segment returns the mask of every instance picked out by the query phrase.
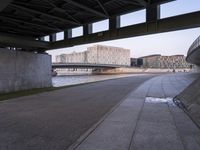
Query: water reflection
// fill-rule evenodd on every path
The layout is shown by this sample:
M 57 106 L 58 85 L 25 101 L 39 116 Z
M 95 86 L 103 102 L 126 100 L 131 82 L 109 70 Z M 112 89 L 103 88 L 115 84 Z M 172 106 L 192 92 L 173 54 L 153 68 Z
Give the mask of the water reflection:
M 110 79 L 126 77 L 131 76 L 136 76 L 132 74 L 121 74 L 119 75 L 71 75 L 61 76 L 57 76 L 52 78 L 52 82 L 54 87 L 57 87 L 69 85 L 73 85 L 82 83 L 86 83 L 90 82 L 99 81 Z

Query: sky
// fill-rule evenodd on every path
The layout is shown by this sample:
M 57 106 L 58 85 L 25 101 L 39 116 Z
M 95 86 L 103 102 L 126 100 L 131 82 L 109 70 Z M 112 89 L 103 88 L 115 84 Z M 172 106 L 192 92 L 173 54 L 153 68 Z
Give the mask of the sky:
M 143 56 L 155 54 L 168 55 L 173 55 L 180 54 L 187 55 L 187 51 L 192 43 L 200 34 L 200 28 L 193 28 L 193 29 L 174 31 L 176 32 L 168 32 L 159 34 L 155 34 L 130 38 L 123 39 L 104 42 L 94 43 L 76 46 L 68 48 L 46 51 L 52 56 L 52 60 L 54 63 L 56 55 L 65 54 L 71 53 L 75 51 L 78 52 L 84 51 L 90 46 L 97 44 L 126 48 L 131 50 L 131 57 L 137 58 Z M 198 11 L 200 11 L 200 0 L 176 0 L 176 1 L 168 3 L 161 5 L 161 19 L 182 14 Z M 121 27 L 140 23 L 145 22 L 145 16 L 146 10 L 143 10 L 121 16 Z M 93 24 L 93 32 L 99 32 L 104 30 L 108 30 L 108 20 L 104 20 Z M 74 37 L 82 35 L 82 27 L 72 29 L 72 36 Z M 63 39 L 63 33 L 58 33 L 57 37 L 59 40 Z

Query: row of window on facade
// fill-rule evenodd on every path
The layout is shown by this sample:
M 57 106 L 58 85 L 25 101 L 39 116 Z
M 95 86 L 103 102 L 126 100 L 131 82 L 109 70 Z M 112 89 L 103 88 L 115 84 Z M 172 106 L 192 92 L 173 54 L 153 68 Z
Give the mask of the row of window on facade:
M 79 53 L 73 52 L 75 53 L 67 54 L 63 54 L 56 56 L 56 62 L 73 63 L 82 63 L 103 64 L 110 64 L 131 66 L 135 67 L 154 68 L 190 68 L 191 64 L 187 63 L 184 55 L 160 56 L 162 55 L 152 55 L 139 58 L 130 58 L 130 50 L 122 48 L 117 47 L 98 45 L 94 45 L 96 46 L 88 47 L 86 51 Z
M 137 67 L 152 68 L 168 68 L 172 69 L 177 68 L 191 68 L 192 66 L 191 64 L 186 62 L 186 57 L 183 55 L 176 55 L 168 56 L 154 55 L 150 55 L 152 56 L 147 56 L 139 58 L 131 58 L 131 66 Z
M 86 51 L 78 53 L 67 54 L 63 54 L 56 56 L 56 62 L 73 63 L 83 63 L 102 64 L 108 64 L 123 65 L 130 66 L 130 50 L 122 48 L 116 47 L 107 46 L 99 45 L 94 45 L 96 46 L 88 47 Z

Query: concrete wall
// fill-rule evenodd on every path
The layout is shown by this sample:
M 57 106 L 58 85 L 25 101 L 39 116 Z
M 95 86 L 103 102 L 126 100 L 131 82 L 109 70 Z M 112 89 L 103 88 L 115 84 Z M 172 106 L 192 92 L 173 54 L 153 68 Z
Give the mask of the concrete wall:
M 52 85 L 51 76 L 51 56 L 46 54 L 38 54 L 26 52 L 10 50 L 6 49 L 0 49 L 0 93 L 4 93 L 14 91 L 36 88 L 49 87 Z
M 199 72 L 200 74 L 200 67 L 195 65 L 194 65 L 191 71 L 193 72 L 197 72 L 198 73 Z
M 200 126 L 200 77 L 199 78 L 197 79 L 191 84 L 182 92 L 176 97 L 183 103 L 186 108 L 186 110 L 199 126 Z M 199 77 L 200 75 L 199 73 Z

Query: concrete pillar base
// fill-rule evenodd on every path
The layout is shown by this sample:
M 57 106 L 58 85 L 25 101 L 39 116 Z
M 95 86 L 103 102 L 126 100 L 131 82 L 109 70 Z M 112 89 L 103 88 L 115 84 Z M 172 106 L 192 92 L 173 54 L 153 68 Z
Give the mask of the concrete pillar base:
M 50 87 L 52 86 L 51 73 L 51 56 L 47 54 L 39 54 L 27 52 L 10 50 L 6 49 L 0 49 L 0 93 L 7 93 L 9 92 L 23 90 L 37 88 Z

